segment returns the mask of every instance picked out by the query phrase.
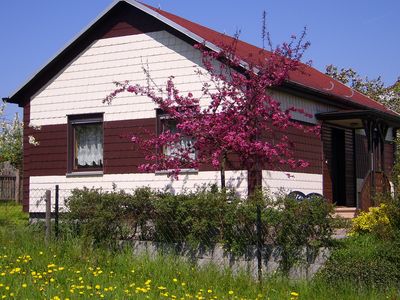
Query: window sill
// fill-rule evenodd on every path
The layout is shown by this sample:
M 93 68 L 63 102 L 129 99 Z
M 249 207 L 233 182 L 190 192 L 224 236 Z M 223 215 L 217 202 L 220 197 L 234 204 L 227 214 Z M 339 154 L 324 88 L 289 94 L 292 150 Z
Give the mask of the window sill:
M 83 171 L 81 172 L 75 172 L 67 173 L 66 176 L 67 178 L 72 177 L 99 177 L 103 176 L 103 171 Z
M 199 170 L 197 169 L 181 169 L 180 172 L 180 174 L 198 174 L 199 172 Z M 171 170 L 161 170 L 159 171 L 155 171 L 155 175 L 167 175 L 173 171 Z

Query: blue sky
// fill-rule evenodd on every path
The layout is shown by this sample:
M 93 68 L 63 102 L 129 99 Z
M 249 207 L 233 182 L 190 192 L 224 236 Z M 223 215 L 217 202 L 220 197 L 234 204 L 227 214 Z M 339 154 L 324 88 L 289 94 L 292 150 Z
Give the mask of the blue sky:
M 219 31 L 232 34 L 241 29 L 241 39 L 258 46 L 262 45 L 261 36 L 261 18 L 263 9 L 267 11 L 268 19 L 268 27 L 274 43 L 287 40 L 291 34 L 301 32 L 303 26 L 307 26 L 308 30 L 307 40 L 311 41 L 311 48 L 307 51 L 306 60 L 312 59 L 314 68 L 324 71 L 325 66 L 332 63 L 340 67 L 352 67 L 361 74 L 373 78 L 381 75 L 386 84 L 393 83 L 400 74 L 400 61 L 399 57 L 400 41 L 400 19 L 398 15 L 400 8 L 400 0 L 365 1 L 357 0 L 348 1 L 340 0 L 332 1 L 310 0 L 297 1 L 293 0 L 248 1 L 214 0 L 191 1 L 183 0 L 144 0 L 144 2 Z M 21 0 L 15 1 L 5 0 L 0 2 L 0 97 L 8 97 L 18 88 L 35 72 L 112 2 L 112 0 Z M 7 113 L 8 117 L 21 110 L 10 104 Z

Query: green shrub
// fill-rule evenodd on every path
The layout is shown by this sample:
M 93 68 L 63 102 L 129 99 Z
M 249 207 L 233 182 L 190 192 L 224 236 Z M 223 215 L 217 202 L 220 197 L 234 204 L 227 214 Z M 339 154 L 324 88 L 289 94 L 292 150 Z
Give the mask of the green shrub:
M 333 251 L 331 256 L 325 266 L 316 276 L 326 282 L 344 283 L 348 283 L 363 287 L 380 287 L 397 285 L 400 281 L 400 254 L 399 250 L 400 244 L 400 237 L 398 236 L 391 240 L 383 240 L 372 234 L 365 234 L 352 237 L 345 240 Z
M 283 273 L 287 274 L 294 264 L 299 263 L 311 263 L 315 258 L 321 247 L 329 247 L 332 245 L 333 221 L 332 216 L 333 206 L 322 198 L 305 199 L 300 202 L 290 197 L 282 197 L 276 201 L 272 202 L 274 210 L 269 213 L 272 218 L 269 225 L 274 229 L 274 236 L 272 239 L 275 245 L 279 250 L 280 267 Z
M 391 230 L 391 223 L 388 215 L 390 207 L 384 203 L 382 203 L 377 207 L 371 207 L 368 212 L 361 212 L 356 218 L 352 219 L 352 226 L 349 235 L 353 235 L 369 233 L 375 233 L 381 236 L 388 235 Z
M 258 192 L 247 200 L 242 200 L 232 192 L 203 186 L 196 191 L 177 195 L 152 191 L 148 188 L 140 188 L 129 194 L 122 192 L 105 192 L 93 189 L 74 190 L 66 203 L 69 212 L 66 219 L 76 233 L 81 234 L 87 242 L 95 246 L 105 244 L 112 248 L 117 247 L 119 241 L 128 239 L 145 240 L 189 246 L 194 249 L 211 249 L 218 243 L 234 255 L 242 255 L 254 250 L 259 241 L 259 234 L 267 257 L 273 248 L 279 249 L 279 257 L 282 271 L 287 273 L 296 262 L 311 262 L 320 248 L 331 245 L 332 223 L 331 215 L 332 207 L 326 201 L 319 199 L 306 200 L 299 202 L 287 197 L 282 197 L 272 200 L 268 193 Z

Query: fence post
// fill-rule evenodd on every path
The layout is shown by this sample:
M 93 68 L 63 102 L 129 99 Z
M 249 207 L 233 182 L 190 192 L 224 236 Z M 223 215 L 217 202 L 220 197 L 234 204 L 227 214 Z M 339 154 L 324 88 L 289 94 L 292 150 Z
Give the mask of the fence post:
M 46 192 L 45 196 L 46 202 L 45 223 L 46 227 L 45 234 L 45 239 L 46 243 L 48 243 L 50 239 L 51 229 L 51 192 L 50 190 L 46 190 Z
M 261 285 L 262 281 L 262 232 L 261 213 L 261 209 L 260 204 L 257 204 L 257 217 L 256 221 L 257 241 L 257 255 L 258 275 L 258 280 Z
M 56 185 L 55 188 L 55 237 L 58 238 L 59 234 L 59 185 Z
M 18 169 L 16 171 L 15 177 L 16 175 L 15 180 L 15 187 L 14 185 L 15 191 L 15 201 L 16 203 L 20 203 L 20 173 Z

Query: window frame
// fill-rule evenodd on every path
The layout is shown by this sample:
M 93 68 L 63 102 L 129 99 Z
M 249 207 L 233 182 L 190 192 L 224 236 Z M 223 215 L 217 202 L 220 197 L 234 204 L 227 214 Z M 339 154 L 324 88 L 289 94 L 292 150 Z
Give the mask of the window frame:
M 169 120 L 173 119 L 169 116 L 170 115 L 162 110 L 163 109 L 158 108 L 156 110 L 156 135 L 159 136 L 163 131 L 163 123 L 161 123 L 165 120 Z M 181 169 L 181 173 L 198 173 L 199 169 L 189 168 L 183 168 L 185 169 Z M 166 174 L 170 172 L 170 170 L 160 170 L 162 171 L 157 171 L 154 173 L 159 174 Z M 159 150 L 157 151 L 164 151 L 163 149 Z M 197 157 L 197 153 L 195 153 L 196 159 Z
M 85 173 L 89 175 L 94 174 L 102 174 L 104 169 L 104 113 L 95 113 L 91 114 L 86 114 L 68 115 L 68 139 L 67 144 L 68 149 L 67 154 L 68 157 L 67 174 L 85 174 Z M 79 125 L 89 125 L 92 124 L 101 124 L 103 143 L 103 152 L 102 167 L 95 167 L 75 168 L 75 127 Z

